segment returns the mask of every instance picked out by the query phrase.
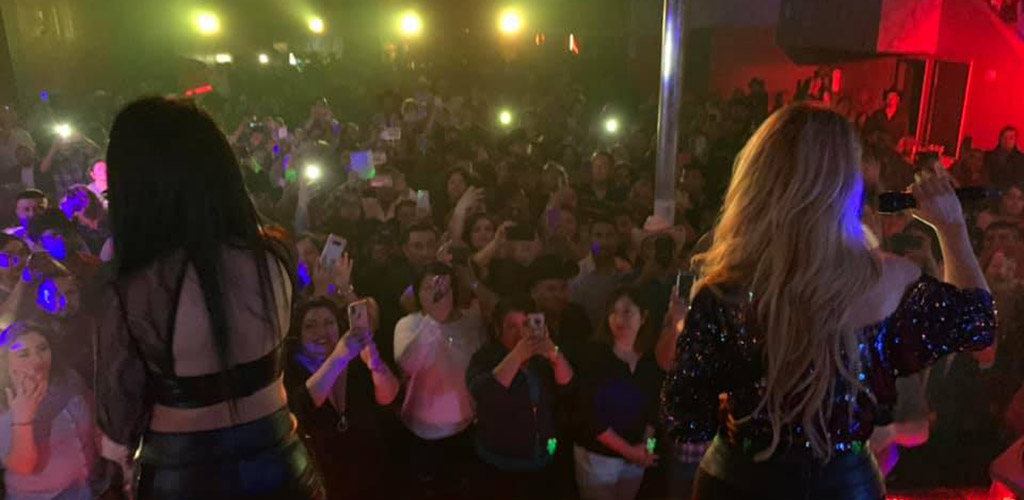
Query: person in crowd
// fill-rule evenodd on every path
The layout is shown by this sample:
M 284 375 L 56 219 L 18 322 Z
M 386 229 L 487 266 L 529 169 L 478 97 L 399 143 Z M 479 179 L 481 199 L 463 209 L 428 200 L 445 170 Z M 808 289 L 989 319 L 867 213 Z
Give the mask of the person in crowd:
M 438 494 L 445 499 L 465 493 L 466 467 L 472 456 L 471 425 L 476 416 L 472 397 L 466 384 L 465 376 L 471 357 L 483 343 L 485 332 L 480 312 L 475 309 L 459 310 L 454 292 L 454 271 L 446 265 L 435 262 L 422 269 L 413 286 L 418 311 L 403 318 L 394 327 L 394 357 L 407 383 L 406 395 L 401 407 L 401 420 L 411 434 L 409 453 L 409 484 L 421 497 Z
M 66 267 L 76 276 L 85 282 L 89 282 L 98 275 L 99 269 L 102 263 L 100 259 L 90 254 L 80 234 L 74 224 L 59 209 L 50 209 L 32 219 L 27 235 L 27 240 L 34 247 L 47 253 L 54 259 Z
M 1012 185 L 1020 185 L 1024 180 L 1024 153 L 1021 153 L 1018 147 L 1018 132 L 1015 127 L 1007 126 L 1000 133 L 997 147 L 985 154 L 983 165 L 988 174 L 993 186 L 1003 190 Z
M 54 140 L 50 149 L 41 162 L 39 170 L 43 174 L 52 176 L 55 192 L 62 193 L 75 184 L 88 184 L 91 180 L 89 176 L 89 171 L 93 164 L 91 160 L 100 154 L 101 148 L 88 138 L 78 132 L 72 132 L 71 136 L 67 138 L 58 137 Z
M 401 383 L 380 356 L 371 331 L 350 328 L 342 334 L 347 322 L 333 301 L 321 298 L 299 305 L 295 312 L 285 377 L 289 406 L 298 418 L 300 427 L 323 472 L 328 499 L 390 499 L 394 493 L 394 482 L 383 465 L 390 463 L 389 432 L 394 430 L 388 409 L 398 398 Z
M 582 349 L 591 338 L 593 331 L 591 322 L 583 307 L 570 301 L 570 280 L 578 275 L 578 266 L 573 262 L 554 255 L 547 255 L 537 258 L 523 273 L 527 278 L 529 293 L 539 312 L 544 314 L 547 326 L 554 342 L 559 345 L 572 362 L 578 360 Z
M 613 185 L 613 171 L 615 160 L 611 152 L 599 151 L 592 156 L 590 162 L 590 175 L 588 183 L 576 188 L 581 211 L 586 214 L 606 212 L 610 209 L 611 204 L 624 202 L 627 193 L 615 189 Z
M 64 215 L 73 222 L 84 243 L 86 251 L 91 255 L 99 257 L 105 254 L 109 257 L 103 261 L 110 261 L 113 245 L 107 225 L 106 208 L 101 198 L 87 186 L 81 185 L 74 185 L 66 192 L 59 206 Z
M 6 229 L 5 233 L 21 239 L 27 239 L 27 235 L 30 222 L 36 216 L 46 211 L 49 207 L 49 200 L 44 192 L 34 189 L 29 189 L 18 194 L 16 198 L 15 214 L 17 218 L 19 225 Z
M 105 207 L 106 205 L 106 193 L 108 189 L 107 170 L 107 166 L 105 160 L 101 159 L 97 159 L 92 164 L 89 170 L 89 177 L 91 181 L 87 186 L 91 192 L 95 194 Z
M 311 272 L 317 264 L 320 258 L 325 243 L 324 238 L 312 233 L 302 233 L 295 238 L 295 246 L 297 261 L 296 267 L 298 283 L 299 287 L 304 289 L 312 284 L 312 276 Z
M 502 296 L 511 296 L 525 294 L 528 287 L 523 278 L 524 274 L 533 262 L 541 255 L 542 244 L 535 228 L 529 225 L 516 223 L 504 223 L 495 233 L 495 237 L 489 245 L 472 257 L 473 263 L 489 289 Z
M 964 187 L 973 186 L 978 186 L 987 187 L 992 185 L 989 171 L 985 162 L 985 157 L 983 152 L 977 149 L 971 148 L 963 153 L 961 158 L 952 166 L 951 171 L 952 175 L 959 185 Z
M 467 225 L 469 218 L 485 213 L 484 198 L 485 194 L 483 188 L 470 186 L 464 191 L 452 211 L 448 226 L 448 235 L 456 246 L 466 246 L 468 237 L 467 230 L 473 228 Z
M 99 458 L 99 445 L 93 396 L 78 375 L 65 369 L 52 349 L 52 333 L 44 326 L 29 322 L 17 322 L 3 330 L 3 341 L 0 353 L 6 365 L 1 382 L 6 395 L 0 414 L 0 456 L 5 470 L 4 483 L 6 498 L 13 500 L 47 498 L 74 500 L 91 500 L 106 493 L 109 483 L 102 474 Z
M 583 500 L 630 500 L 635 498 L 641 486 L 646 469 L 657 464 L 654 442 L 658 411 L 658 392 L 664 376 L 650 351 L 654 339 L 643 295 L 636 289 L 624 288 L 615 291 L 610 295 L 598 342 L 587 345 L 579 364 L 578 439 L 574 450 L 577 482 Z
M 483 466 L 475 476 L 482 497 L 515 500 L 557 498 L 558 469 L 552 467 L 559 444 L 556 422 L 556 408 L 567 399 L 568 388 L 574 377 L 573 368 L 543 326 L 530 325 L 528 315 L 534 312 L 533 304 L 525 297 L 502 299 L 495 309 L 492 327 L 495 334 L 471 359 L 466 376 L 467 383 L 477 405 L 476 453 Z
M 0 304 L 6 301 L 21 280 L 23 271 L 29 257 L 30 251 L 25 241 L 10 235 L 2 234 L 0 238 Z
M 625 275 L 616 268 L 616 257 L 620 242 L 615 225 L 608 217 L 594 219 L 591 224 L 590 237 L 591 242 L 589 258 L 593 263 L 593 269 L 588 272 L 581 269 L 581 274 L 572 283 L 570 289 L 570 300 L 584 307 L 592 324 L 601 324 L 605 314 L 606 303 L 611 293 L 624 284 Z
M 432 200 L 437 200 L 438 204 L 434 212 L 435 221 L 443 220 L 454 209 L 465 194 L 471 185 L 476 184 L 468 169 L 460 167 L 454 167 L 448 171 L 445 177 L 443 188 L 443 196 L 439 196 L 432 197 Z
M 463 232 L 465 243 L 471 253 L 476 254 L 482 251 L 494 242 L 498 236 L 498 232 L 501 227 L 497 222 L 494 217 L 484 213 L 480 213 L 469 217 L 464 225 L 465 229 Z
M 963 214 L 946 171 L 936 167 L 910 190 L 918 202 L 915 215 L 936 229 L 943 250 L 945 283 L 925 275 L 911 262 L 873 252 L 867 245 L 859 219 L 862 191 L 857 133 L 841 115 L 815 104 L 798 104 L 775 113 L 758 130 L 740 154 L 710 250 L 695 257 L 699 279 L 679 342 L 675 365 L 663 390 L 663 421 L 673 439 L 683 442 L 712 442 L 695 483 L 695 499 L 789 497 L 848 499 L 884 498 L 884 484 L 866 445 L 879 413 L 889 411 L 896 401 L 895 377 L 918 373 L 950 352 L 985 349 L 995 335 L 995 311 L 985 278 L 971 249 Z M 811 478 L 802 473 L 808 466 L 817 470 Z
M 1001 196 L 995 208 L 986 210 L 978 214 L 976 225 L 977 228 L 983 231 L 991 224 L 996 221 L 1008 222 L 1014 224 L 1021 225 L 1024 221 L 1024 188 L 1017 184 L 1009 184 L 1003 188 Z
M 17 114 L 10 106 L 4 106 L 0 113 L 0 184 L 15 183 L 21 181 L 20 170 L 22 163 L 19 159 L 18 151 L 22 147 L 34 152 L 36 145 L 30 134 L 19 126 Z
M 873 113 L 869 116 L 864 126 L 864 135 L 869 143 L 884 147 L 890 150 L 895 150 L 902 139 L 909 134 L 909 117 L 902 104 L 902 94 L 895 87 L 885 90 L 883 97 L 884 106 Z
M 114 281 L 104 290 L 96 357 L 99 424 L 104 436 L 104 456 L 121 465 L 127 489 L 141 498 L 166 499 L 275 498 L 312 499 L 324 496 L 316 467 L 298 436 L 282 382 L 282 347 L 289 325 L 292 286 L 287 248 L 264 231 L 243 183 L 241 172 L 227 139 L 209 116 L 188 103 L 150 97 L 128 105 L 115 117 L 107 156 L 111 218 L 117 258 Z M 129 479 L 137 456 L 139 473 L 137 481 Z

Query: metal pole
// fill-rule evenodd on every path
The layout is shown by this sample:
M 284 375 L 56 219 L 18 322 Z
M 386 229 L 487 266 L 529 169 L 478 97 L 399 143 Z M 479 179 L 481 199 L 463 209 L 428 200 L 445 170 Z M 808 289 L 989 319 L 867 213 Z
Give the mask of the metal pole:
M 675 224 L 675 204 L 676 168 L 678 153 L 678 123 L 682 89 L 684 0 L 665 0 L 664 9 L 661 72 L 660 77 L 660 99 L 658 125 L 658 143 L 656 166 L 654 215 L 662 217 L 671 224 Z

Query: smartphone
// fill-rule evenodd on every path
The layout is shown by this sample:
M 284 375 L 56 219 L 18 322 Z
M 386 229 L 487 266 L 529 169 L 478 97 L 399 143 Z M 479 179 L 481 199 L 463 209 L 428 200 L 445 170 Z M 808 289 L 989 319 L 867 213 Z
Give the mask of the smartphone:
M 370 330 L 370 322 L 368 304 L 367 300 L 359 300 L 348 305 L 349 326 L 353 330 Z
M 434 276 L 434 283 L 433 302 L 439 302 L 449 293 L 451 285 L 450 276 L 445 275 Z
M 402 137 L 402 129 L 399 127 L 385 127 L 381 133 L 381 139 L 385 141 L 400 141 Z
M 692 273 L 680 271 L 678 272 L 675 285 L 677 289 L 678 296 L 687 301 L 695 280 L 696 276 Z
M 546 321 L 543 313 L 532 313 L 527 315 L 527 321 L 533 336 L 540 338 L 546 336 Z
M 320 257 L 320 262 L 324 269 L 333 269 L 342 256 L 347 246 L 347 241 L 343 238 L 333 234 L 330 234 L 324 247 Z
M 431 211 L 430 195 L 429 191 L 425 190 L 416 190 L 416 195 L 417 211 L 428 215 Z
M 516 224 L 508 228 L 507 233 L 507 237 L 509 241 L 533 241 L 535 238 L 535 233 L 532 227 L 520 224 Z

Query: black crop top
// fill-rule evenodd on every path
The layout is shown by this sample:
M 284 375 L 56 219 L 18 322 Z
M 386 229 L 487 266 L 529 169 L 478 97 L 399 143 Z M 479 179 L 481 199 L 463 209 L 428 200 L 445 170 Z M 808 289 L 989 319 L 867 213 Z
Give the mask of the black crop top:
M 270 348 L 268 353 L 252 361 L 235 365 L 223 371 L 206 375 L 184 377 L 176 375 L 172 331 L 176 328 L 172 316 L 178 313 L 179 302 L 177 285 L 180 281 L 182 258 L 172 258 L 110 284 L 103 291 L 103 312 L 96 342 L 96 388 L 98 423 L 107 436 L 119 444 L 134 447 L 149 427 L 152 407 L 156 405 L 182 409 L 201 408 L 249 396 L 269 386 L 284 375 L 284 333 L 279 326 L 258 319 L 264 314 L 257 301 L 250 306 L 248 299 L 236 296 L 228 299 L 244 305 L 246 317 L 245 329 L 237 332 L 243 342 L 266 342 Z M 226 294 L 256 289 L 259 285 L 257 273 L 238 272 L 236 267 L 225 281 L 231 288 Z M 290 302 L 290 288 L 275 287 L 275 300 L 281 309 Z

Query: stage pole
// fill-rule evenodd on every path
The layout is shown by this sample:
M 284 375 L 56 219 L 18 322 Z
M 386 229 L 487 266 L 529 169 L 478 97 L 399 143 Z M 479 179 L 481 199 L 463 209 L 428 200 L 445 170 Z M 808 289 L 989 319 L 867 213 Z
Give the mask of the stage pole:
M 679 121 L 682 87 L 684 24 L 684 0 L 665 0 L 664 6 L 661 67 L 660 80 L 660 96 L 656 166 L 654 215 L 662 217 L 671 224 L 675 225 L 675 195 L 677 178 L 676 167 L 678 155 Z

